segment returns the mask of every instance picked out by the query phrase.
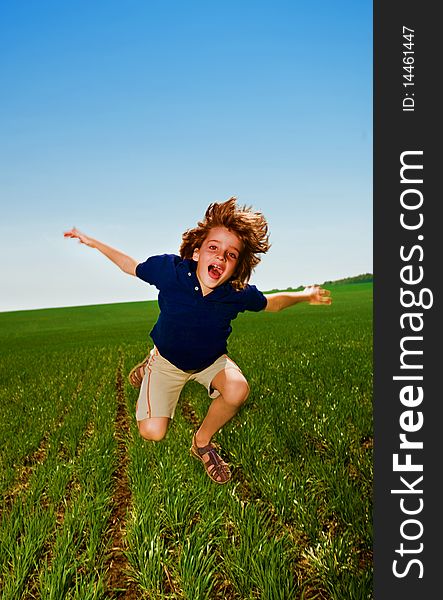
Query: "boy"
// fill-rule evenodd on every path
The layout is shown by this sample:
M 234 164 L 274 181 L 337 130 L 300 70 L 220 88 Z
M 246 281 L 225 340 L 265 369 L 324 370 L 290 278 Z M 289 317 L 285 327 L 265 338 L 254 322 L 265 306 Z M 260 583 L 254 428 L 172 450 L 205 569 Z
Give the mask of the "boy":
M 141 263 L 117 250 L 83 234 L 74 228 L 64 234 L 100 251 L 125 272 L 156 286 L 159 292 L 160 315 L 150 335 L 155 345 L 145 360 L 130 372 L 130 382 L 140 389 L 136 412 L 139 431 L 143 439 L 159 441 L 165 436 L 182 388 L 188 380 L 195 380 L 205 386 L 212 400 L 206 416 L 193 437 L 191 454 L 202 462 L 209 477 L 218 484 L 227 483 L 231 477 L 229 467 L 220 457 L 211 441 L 213 435 L 235 415 L 248 397 L 249 386 L 239 367 L 227 355 L 227 341 L 232 329 L 230 323 L 241 312 L 247 310 L 276 312 L 299 302 L 327 305 L 331 303 L 329 292 L 318 286 L 307 287 L 303 292 L 284 292 L 265 295 L 254 286 L 248 284 L 252 271 L 260 261 L 259 254 L 266 253 L 270 247 L 267 223 L 263 215 L 246 206 L 238 207 L 234 196 L 223 203 L 214 203 L 209 206 L 203 220 L 194 228 L 183 233 L 180 255 L 153 256 Z

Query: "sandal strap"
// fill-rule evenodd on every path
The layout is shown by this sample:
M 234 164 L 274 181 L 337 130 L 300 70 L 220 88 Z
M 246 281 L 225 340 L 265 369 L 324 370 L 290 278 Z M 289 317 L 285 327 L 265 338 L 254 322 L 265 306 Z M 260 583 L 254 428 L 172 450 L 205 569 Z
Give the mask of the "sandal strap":
M 229 476 L 228 466 L 221 458 L 218 454 L 215 448 L 210 444 L 206 446 L 201 448 L 197 447 L 197 450 L 200 455 L 201 456 L 207 453 L 209 458 L 205 463 L 205 467 L 207 471 L 211 474 L 215 474 L 218 476 Z
M 133 367 L 128 376 L 129 381 L 132 385 L 136 387 L 140 387 L 144 377 L 145 371 L 150 359 L 150 355 L 148 354 L 142 362 Z
M 207 453 L 208 453 L 212 450 L 215 450 L 215 448 L 211 443 L 203 447 L 198 447 L 194 440 L 194 446 L 196 449 L 199 455 L 202 456 Z
M 209 459 L 207 462 L 207 467 L 211 466 L 212 465 L 219 475 L 223 473 L 219 473 L 220 470 L 224 473 L 226 470 L 227 465 L 226 464 L 217 453 L 215 449 L 213 449 L 208 452 Z

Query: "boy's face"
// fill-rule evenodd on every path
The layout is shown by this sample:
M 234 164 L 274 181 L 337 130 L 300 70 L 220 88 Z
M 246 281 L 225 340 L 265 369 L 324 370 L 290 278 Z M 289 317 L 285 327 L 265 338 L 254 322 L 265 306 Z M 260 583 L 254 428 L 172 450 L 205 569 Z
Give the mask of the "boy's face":
M 197 261 L 197 277 L 200 283 L 203 295 L 210 293 L 213 289 L 229 280 L 234 274 L 239 262 L 240 255 L 243 249 L 243 243 L 238 236 L 224 227 L 215 227 L 210 230 L 206 238 L 200 248 L 195 249 L 192 257 L 194 261 Z

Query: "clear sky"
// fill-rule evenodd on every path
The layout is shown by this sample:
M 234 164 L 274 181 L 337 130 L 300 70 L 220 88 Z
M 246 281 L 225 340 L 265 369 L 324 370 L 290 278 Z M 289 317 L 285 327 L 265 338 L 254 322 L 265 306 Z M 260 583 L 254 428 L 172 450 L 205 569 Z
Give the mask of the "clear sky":
M 321 282 L 372 271 L 372 3 L 366 0 L 327 2 L 228 0 L 217 2 L 206 0 L 79 0 L 75 1 L 23 0 L 19 2 L 0 2 L 0 182 L 1 216 L 0 311 L 156 299 L 156 289 L 123 273 L 97 252 L 62 236 L 64 231 L 74 226 L 142 261 L 153 254 L 178 252 L 182 231 L 195 225 L 209 203 L 237 196 L 240 204 L 251 204 L 268 216 L 272 247 L 250 280 L 263 290 Z

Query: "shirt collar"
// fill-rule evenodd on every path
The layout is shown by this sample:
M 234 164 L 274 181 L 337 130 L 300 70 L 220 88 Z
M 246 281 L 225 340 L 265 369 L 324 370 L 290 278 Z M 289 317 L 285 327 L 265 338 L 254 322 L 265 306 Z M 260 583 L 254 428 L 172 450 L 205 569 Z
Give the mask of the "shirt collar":
M 228 281 L 222 284 L 214 289 L 211 293 L 210 293 L 203 297 L 208 300 L 214 300 L 219 299 L 228 295 L 233 292 L 232 284 Z M 197 262 L 192 259 L 183 259 L 181 263 L 179 263 L 182 268 L 191 273 L 197 279 L 196 273 L 197 267 Z

